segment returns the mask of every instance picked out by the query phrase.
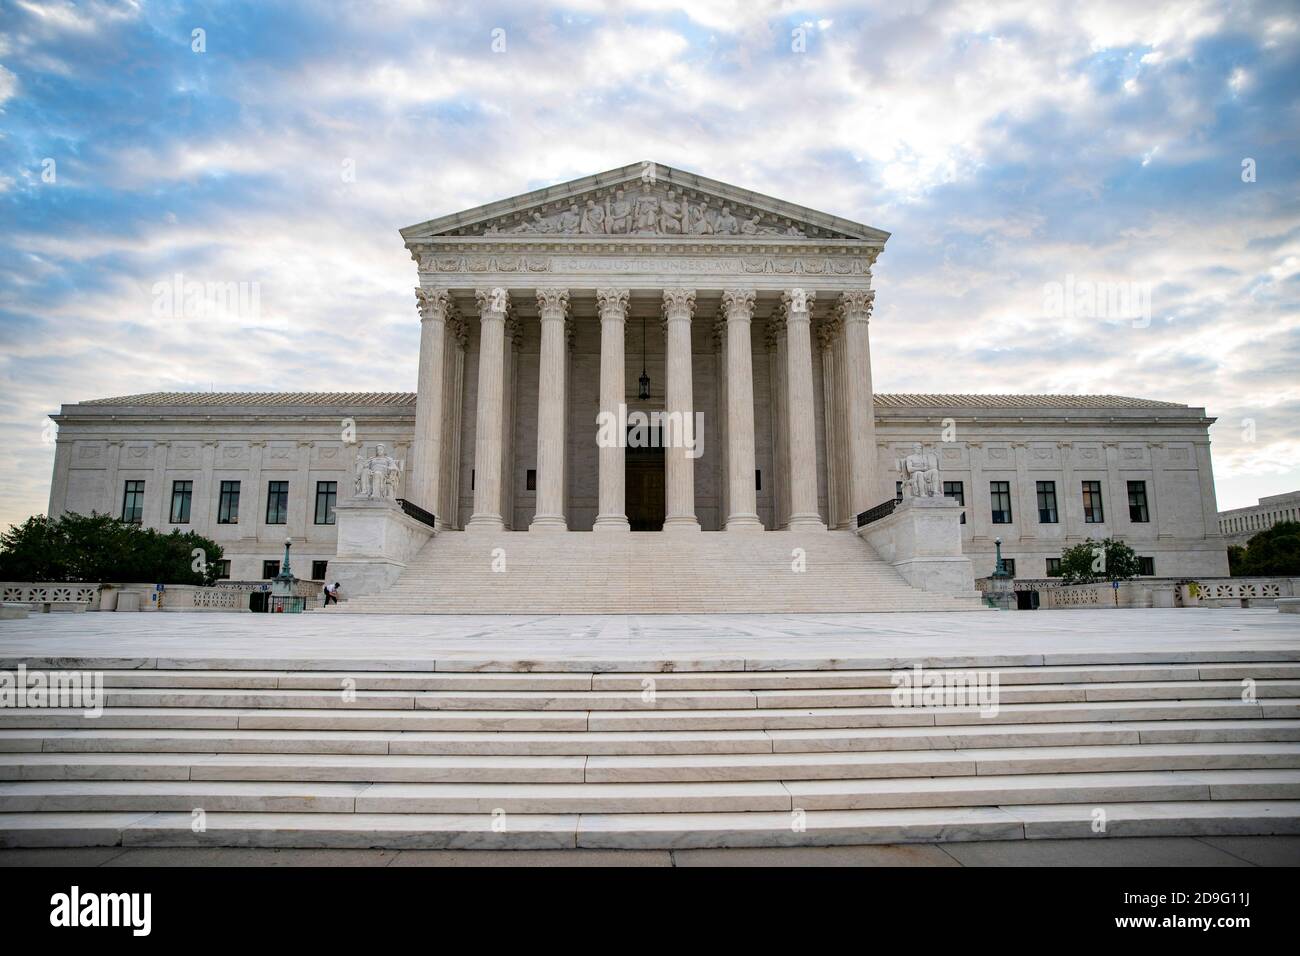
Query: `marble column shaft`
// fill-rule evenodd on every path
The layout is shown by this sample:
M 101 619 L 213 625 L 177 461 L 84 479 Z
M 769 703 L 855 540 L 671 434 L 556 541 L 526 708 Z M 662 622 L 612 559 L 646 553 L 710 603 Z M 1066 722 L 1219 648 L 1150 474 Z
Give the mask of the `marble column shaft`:
M 417 401 L 411 469 L 407 477 L 407 496 L 418 506 L 436 514 L 440 505 L 439 497 L 441 474 L 445 354 L 448 310 L 451 306 L 450 294 L 445 290 L 416 288 L 417 305 L 421 318 L 420 348 L 417 381 Z
M 679 431 L 665 449 L 666 503 L 665 531 L 700 531 L 700 526 L 695 514 L 694 479 L 694 459 L 690 457 L 684 439 L 689 434 L 697 443 L 701 437 L 695 433 L 693 386 L 691 322 L 695 304 L 695 290 L 669 289 L 663 293 L 667 354 L 665 408 L 669 423 Z
M 537 483 L 536 512 L 529 531 L 568 530 L 564 508 L 564 434 L 566 358 L 565 319 L 569 301 L 567 289 L 538 289 L 537 294 L 541 326 L 537 434 Z
M 874 292 L 863 289 L 843 293 L 838 304 L 839 313 L 844 322 L 846 365 L 847 405 L 846 409 L 851 511 L 856 515 L 882 502 L 874 499 L 880 496 L 875 473 L 875 427 L 868 327 Z
M 795 289 L 783 297 L 786 313 L 787 337 L 787 398 L 789 446 L 791 511 L 788 526 L 792 529 L 824 529 L 825 525 L 820 519 L 818 503 L 815 406 L 812 367 L 811 324 L 812 292 Z
M 722 306 L 726 319 L 726 356 L 727 422 L 728 510 L 724 527 L 727 531 L 764 530 L 756 512 L 755 468 L 755 437 L 751 332 L 755 293 L 751 290 L 729 290 L 723 294 Z
M 625 329 L 630 291 L 623 289 L 597 289 L 597 296 L 601 325 L 599 408 L 606 420 L 622 423 L 621 409 L 625 396 Z M 614 442 L 602 442 L 598 450 L 598 514 L 593 526 L 594 531 L 628 531 L 630 527 L 625 508 L 626 484 L 624 434 L 616 434 Z
M 480 349 L 478 375 L 474 491 L 474 512 L 466 526 L 469 531 L 504 531 L 504 521 L 501 511 L 502 494 L 501 490 L 504 432 L 504 393 L 506 296 L 504 290 L 477 291 L 480 314 Z

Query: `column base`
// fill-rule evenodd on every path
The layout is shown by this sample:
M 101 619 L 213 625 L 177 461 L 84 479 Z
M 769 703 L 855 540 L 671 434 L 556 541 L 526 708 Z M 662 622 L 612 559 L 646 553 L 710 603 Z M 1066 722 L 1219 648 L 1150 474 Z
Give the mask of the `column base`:
M 663 531 L 667 533 L 690 532 L 701 532 L 701 527 L 697 519 L 693 516 L 677 516 L 665 518 L 663 527 Z
M 600 532 L 630 532 L 630 524 L 625 515 L 599 515 L 593 525 L 593 531 Z
M 800 515 L 796 514 L 791 516 L 787 525 L 787 530 L 793 531 L 826 530 L 826 526 L 817 514 L 805 515 Z
M 527 529 L 532 533 L 546 533 L 567 532 L 567 522 L 563 515 L 537 515 Z
M 741 514 L 729 516 L 725 523 L 725 531 L 730 532 L 765 531 L 764 527 L 756 514 Z
M 499 533 L 505 531 L 504 519 L 499 515 L 477 514 L 471 516 L 465 527 L 466 533 Z

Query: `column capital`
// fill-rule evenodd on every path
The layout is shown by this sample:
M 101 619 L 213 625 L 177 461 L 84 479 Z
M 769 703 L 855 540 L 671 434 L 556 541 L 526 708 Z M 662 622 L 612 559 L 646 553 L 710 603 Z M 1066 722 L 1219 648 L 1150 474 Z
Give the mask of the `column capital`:
M 446 320 L 454 306 L 449 290 L 438 288 L 429 289 L 421 287 L 415 287 L 417 306 L 422 322 L 435 319 Z
M 874 290 L 849 290 L 841 294 L 836 307 L 838 316 L 845 322 L 869 322 L 875 295 Z
M 753 289 L 730 289 L 723 292 L 721 301 L 723 314 L 727 322 L 748 322 L 752 320 L 756 293 Z
M 843 326 L 843 320 L 838 314 L 821 319 L 816 328 L 816 333 L 820 350 L 827 351 L 833 349 L 834 343 Z
M 625 321 L 627 316 L 627 312 L 630 293 L 628 289 L 610 288 L 602 288 L 596 290 L 597 301 L 601 319 Z
M 478 289 L 475 294 L 480 313 L 481 319 L 496 318 L 504 319 L 510 305 L 509 293 L 503 287 L 496 287 L 491 289 Z
M 663 314 L 665 321 L 683 320 L 688 321 L 692 318 L 695 306 L 696 296 L 695 290 L 679 289 L 666 289 L 663 294 Z
M 544 287 L 536 289 L 536 297 L 542 321 L 553 320 L 564 320 L 569 307 L 569 293 L 567 289 L 554 287 Z
M 794 322 L 810 322 L 812 311 L 814 307 L 816 292 L 799 288 L 794 288 L 782 294 L 781 310 L 787 323 Z

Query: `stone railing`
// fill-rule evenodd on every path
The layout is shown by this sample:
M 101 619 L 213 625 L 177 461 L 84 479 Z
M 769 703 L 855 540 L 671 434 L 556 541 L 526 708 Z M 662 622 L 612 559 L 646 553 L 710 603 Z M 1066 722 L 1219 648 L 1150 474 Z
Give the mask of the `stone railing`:
M 158 611 L 249 611 L 251 594 L 271 591 L 271 583 L 267 581 L 234 582 L 222 581 L 211 587 L 174 584 L 159 588 L 153 584 L 40 583 L 0 582 L 3 603 L 24 604 L 41 611 Z M 307 608 L 320 604 L 320 583 L 299 579 L 294 584 L 293 595 L 304 600 Z M 119 602 L 125 594 L 130 596 L 119 608 Z
M 70 610 L 77 611 L 98 609 L 99 603 L 100 585 L 96 583 L 27 583 L 5 582 L 0 584 L 0 595 L 4 603 L 15 603 L 41 606 L 42 610 Z
M 1178 589 L 1180 599 L 1186 606 L 1217 607 L 1229 607 L 1274 606 L 1278 598 L 1300 597 L 1300 579 L 1284 577 L 1270 578 L 1262 577 L 1202 579 L 1180 583 Z
M 1216 578 L 1193 581 L 1172 578 L 1143 579 L 1121 582 L 1117 588 L 1108 582 L 1078 585 L 1062 585 L 1038 590 L 1042 608 L 1059 608 L 1095 607 L 1102 608 L 1185 607 L 1273 607 L 1279 598 L 1300 597 L 1300 578 Z

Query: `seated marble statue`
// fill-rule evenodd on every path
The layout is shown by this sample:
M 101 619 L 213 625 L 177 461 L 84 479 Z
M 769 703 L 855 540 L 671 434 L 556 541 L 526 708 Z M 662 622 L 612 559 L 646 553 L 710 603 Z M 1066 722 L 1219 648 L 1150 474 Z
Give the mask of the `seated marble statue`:
M 899 469 L 904 478 L 904 489 L 912 497 L 942 497 L 942 486 L 938 467 L 937 456 L 925 452 L 921 444 L 915 443 L 912 447 L 912 452 L 899 462 Z

